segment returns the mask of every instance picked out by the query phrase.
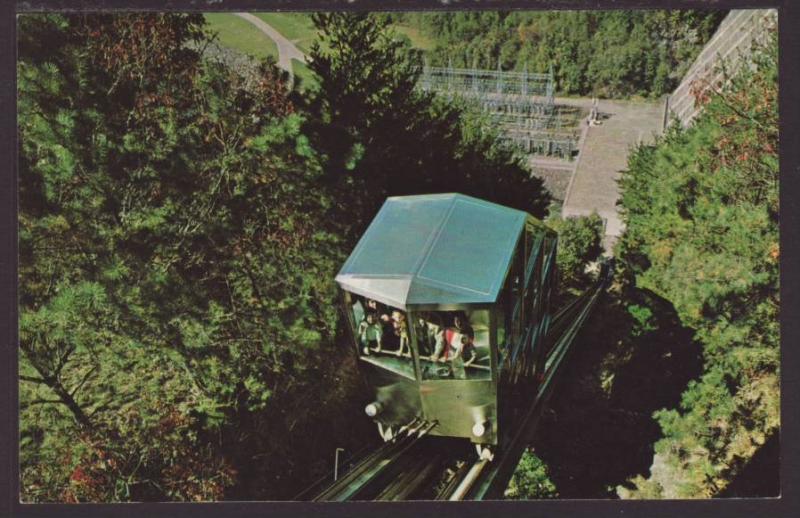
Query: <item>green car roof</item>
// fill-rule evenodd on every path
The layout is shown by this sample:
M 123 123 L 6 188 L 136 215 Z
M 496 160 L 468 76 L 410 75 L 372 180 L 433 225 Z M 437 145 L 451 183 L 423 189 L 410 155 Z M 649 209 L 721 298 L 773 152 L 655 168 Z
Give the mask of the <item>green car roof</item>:
M 442 307 L 494 303 L 497 299 L 510 265 L 517 242 L 528 218 L 533 219 L 527 213 L 460 194 L 444 194 L 392 197 L 388 198 L 337 275 L 336 280 L 343 289 L 404 310 L 416 307 Z

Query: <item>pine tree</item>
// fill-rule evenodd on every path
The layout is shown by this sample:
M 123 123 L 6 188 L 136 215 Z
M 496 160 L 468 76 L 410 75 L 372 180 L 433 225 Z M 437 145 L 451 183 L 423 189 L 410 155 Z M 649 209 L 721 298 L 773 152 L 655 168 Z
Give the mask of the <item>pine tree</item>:
M 526 210 L 540 217 L 545 214 L 549 197 L 540 179 L 531 176 L 514 152 L 498 143 L 496 134 L 480 116 L 470 114 L 467 106 L 452 103 L 416 89 L 421 63 L 419 57 L 388 29 L 386 19 L 363 13 L 331 13 L 314 15 L 322 43 L 313 47 L 310 66 L 319 78 L 320 90 L 310 104 L 310 132 L 314 144 L 325 157 L 324 169 L 327 180 L 336 190 L 337 207 L 343 221 L 353 221 L 353 237 L 358 236 L 387 196 L 444 192 L 462 192 Z
M 673 303 L 683 324 L 695 329 L 695 338 L 703 345 L 704 373 L 685 390 L 679 409 L 665 409 L 655 414 L 665 436 L 656 445 L 655 471 L 649 481 L 635 480 L 648 496 L 657 488 L 665 498 L 716 496 L 779 427 L 779 394 L 778 265 L 779 253 L 777 73 L 777 39 L 773 33 L 768 45 L 753 52 L 752 66 L 742 68 L 723 85 L 712 85 L 709 94 L 697 100 L 705 105 L 703 113 L 687 131 L 676 127 L 655 144 L 638 148 L 632 155 L 621 182 L 627 229 L 619 247 L 624 263 L 637 286 L 650 289 Z
M 20 163 L 21 405 L 23 498 L 36 501 L 175 500 L 218 499 L 233 482 L 234 466 L 211 438 L 230 428 L 233 442 L 253 431 L 232 427 L 248 415 L 259 414 L 313 381 L 305 375 L 326 364 L 317 349 L 335 336 L 333 272 L 343 256 L 337 238 L 325 228 L 329 199 L 315 188 L 321 169 L 279 73 L 265 63 L 254 86 L 223 66 L 201 59 L 202 45 L 208 41 L 200 16 L 171 14 L 24 16 L 20 25 Z M 59 46 L 41 45 L 55 38 Z

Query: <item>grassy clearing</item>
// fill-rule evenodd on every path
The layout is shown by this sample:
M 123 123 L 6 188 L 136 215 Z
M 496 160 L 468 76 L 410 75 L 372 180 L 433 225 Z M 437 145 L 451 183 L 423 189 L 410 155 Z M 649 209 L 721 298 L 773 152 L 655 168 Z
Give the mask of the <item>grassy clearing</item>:
M 258 58 L 273 57 L 277 60 L 278 52 L 276 44 L 248 21 L 230 13 L 206 13 L 204 16 L 210 29 L 218 34 L 218 40 L 221 45 Z
M 258 17 L 271 26 L 285 37 L 291 41 L 306 55 L 310 52 L 311 44 L 317 39 L 317 32 L 311 20 L 310 14 L 306 13 L 292 13 L 268 12 L 266 13 L 253 13 Z
M 277 45 L 249 22 L 229 13 L 205 14 L 209 28 L 218 33 L 220 45 L 260 58 L 268 55 L 278 59 Z M 308 55 L 312 45 L 317 39 L 317 33 L 309 13 L 263 12 L 253 14 L 262 20 L 295 44 L 300 51 Z M 418 29 L 404 25 L 391 25 L 393 29 L 407 37 L 415 48 L 426 50 L 432 49 L 435 44 L 431 39 L 421 34 Z M 292 60 L 293 73 L 301 80 L 303 90 L 313 89 L 317 84 L 317 78 L 307 66 L 297 60 Z
M 276 44 L 247 21 L 228 13 L 205 14 L 211 29 L 218 31 L 221 45 L 259 57 L 267 55 L 278 57 Z M 310 51 L 313 42 L 317 40 L 317 31 L 313 24 L 310 13 L 272 12 L 252 13 L 268 24 L 297 46 L 300 51 L 307 55 Z M 430 38 L 422 34 L 420 30 L 413 26 L 394 24 L 389 27 L 409 38 L 413 47 L 426 51 L 434 48 L 435 42 Z M 262 47 L 266 40 L 268 47 L 265 51 Z
M 314 72 L 304 64 L 302 62 L 292 59 L 292 69 L 294 74 L 300 81 L 300 89 L 304 91 L 315 89 L 318 85 L 318 79 Z
M 308 54 L 312 43 L 316 40 L 317 32 L 312 22 L 310 13 L 291 13 L 270 12 L 266 13 L 256 13 L 256 15 L 294 43 L 302 52 Z M 419 29 L 405 25 L 394 24 L 390 27 L 409 38 L 413 47 L 423 50 L 429 50 L 435 47 L 435 42 L 430 38 L 422 34 Z

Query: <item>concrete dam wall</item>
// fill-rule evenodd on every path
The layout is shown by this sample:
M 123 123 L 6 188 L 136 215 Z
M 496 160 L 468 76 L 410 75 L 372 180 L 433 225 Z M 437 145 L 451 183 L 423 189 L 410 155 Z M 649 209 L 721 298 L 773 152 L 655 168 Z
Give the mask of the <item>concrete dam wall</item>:
M 777 9 L 742 9 L 731 11 L 721 23 L 716 32 L 689 69 L 681 83 L 667 99 L 668 116 L 664 124 L 669 124 L 673 117 L 677 117 L 683 126 L 688 126 L 701 109 L 695 105 L 693 90 L 703 91 L 710 85 L 715 85 L 724 78 L 720 67 L 724 62 L 730 71 L 740 65 L 750 53 L 754 42 L 763 41 L 767 36 L 769 30 L 777 25 Z

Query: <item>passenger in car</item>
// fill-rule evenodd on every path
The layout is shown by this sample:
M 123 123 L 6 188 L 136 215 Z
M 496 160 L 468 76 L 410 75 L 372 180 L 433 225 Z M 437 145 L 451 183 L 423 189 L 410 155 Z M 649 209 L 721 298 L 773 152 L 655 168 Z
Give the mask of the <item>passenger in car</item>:
M 369 355 L 371 346 L 375 345 L 374 350 L 377 352 L 381 352 L 383 332 L 381 326 L 377 321 L 376 313 L 366 313 L 366 319 L 359 324 L 358 331 L 359 341 L 363 348 L 364 355 Z
M 435 349 L 431 357 L 431 361 L 436 362 L 445 362 L 452 347 L 451 346 L 454 336 L 455 330 L 451 327 L 444 327 L 442 334 L 442 339 L 436 343 Z
M 454 327 L 459 333 L 464 334 L 470 336 L 471 340 L 474 340 L 474 331 L 468 319 L 465 314 L 459 312 L 454 315 Z
M 366 311 L 378 314 L 379 312 L 378 302 L 372 299 L 367 299 L 366 302 Z
M 458 329 L 454 327 L 445 330 L 444 337 L 440 348 L 439 345 L 431 358 L 432 361 L 449 362 L 454 379 L 466 379 L 466 368 L 473 364 L 477 357 L 474 345 L 474 337 L 470 334 L 468 329 Z
M 445 329 L 443 335 L 443 340 L 437 346 L 431 358 L 432 361 L 447 361 L 460 354 L 463 348 L 462 337 L 466 337 L 470 347 L 474 349 L 474 332 L 464 314 L 459 312 L 454 315 L 453 326 Z
M 437 313 L 422 313 L 418 319 L 418 328 L 419 352 L 421 356 L 430 358 L 436 349 L 440 347 L 444 340 L 444 329 L 442 325 L 441 318 Z
M 366 312 L 374 314 L 377 322 L 382 328 L 382 345 L 388 347 L 386 348 L 391 349 L 398 345 L 399 340 L 394 331 L 394 327 L 392 318 L 387 312 L 385 306 L 372 299 L 367 299 L 367 305 Z
M 415 333 L 417 337 L 419 353 L 421 357 L 427 356 L 432 352 L 430 346 L 431 341 L 429 336 L 430 330 L 430 325 L 426 319 L 431 317 L 425 313 L 417 313 L 417 318 L 415 330 Z
M 396 354 L 399 356 L 404 355 L 409 357 L 411 356 L 406 318 L 405 314 L 402 311 L 396 310 L 392 312 L 392 319 L 394 334 L 398 337 L 399 345 Z
M 451 368 L 455 379 L 466 379 L 466 367 L 470 367 L 477 357 L 473 341 L 467 334 L 461 334 L 459 340 L 459 347 L 453 350 L 451 361 Z

